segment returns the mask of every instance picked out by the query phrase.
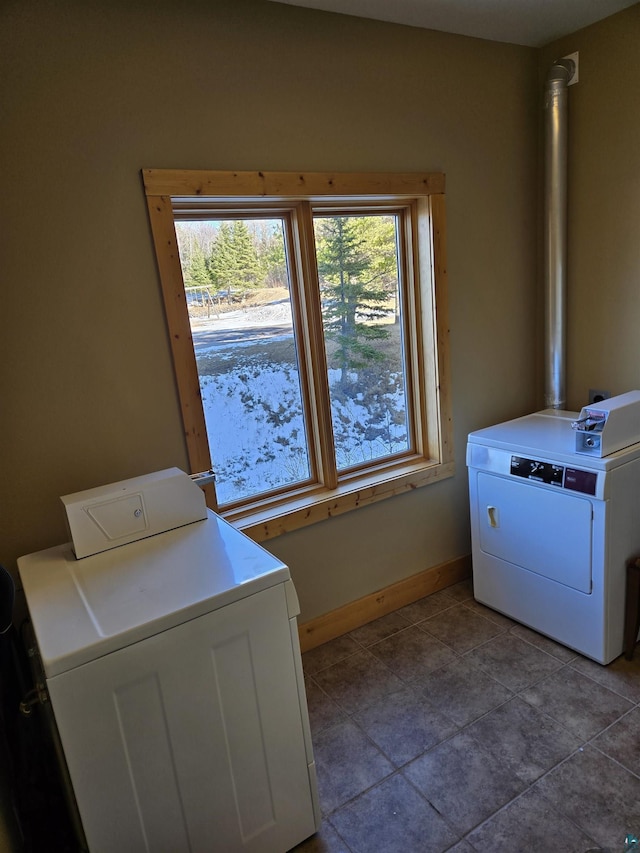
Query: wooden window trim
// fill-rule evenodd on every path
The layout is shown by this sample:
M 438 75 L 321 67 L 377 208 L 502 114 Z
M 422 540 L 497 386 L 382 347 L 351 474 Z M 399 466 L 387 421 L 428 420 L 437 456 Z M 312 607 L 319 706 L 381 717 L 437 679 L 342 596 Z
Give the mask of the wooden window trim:
M 344 173 L 234 172 L 144 169 L 142 173 L 165 308 L 184 427 L 189 464 L 193 472 L 210 469 L 211 462 L 174 222 L 174 205 L 181 210 L 202 206 L 203 200 L 234 209 L 243 201 L 251 210 L 266 210 L 265 202 L 301 200 L 291 220 L 293 229 L 313 230 L 312 203 L 344 205 L 407 199 L 418 215 L 406 217 L 403 229 L 405 248 L 414 255 L 403 271 L 408 297 L 409 324 L 415 329 L 410 351 L 417 379 L 410 391 L 414 407 L 419 455 L 387 461 L 338 480 L 326 413 L 317 410 L 316 400 L 310 400 L 312 412 L 320 426 L 316 449 L 325 466 L 324 482 L 291 489 L 274 499 L 258 499 L 239 508 L 222 510 L 221 514 L 259 542 L 333 516 L 454 475 L 449 372 L 449 344 L 446 253 L 445 178 L 442 173 Z M 302 314 L 304 358 L 311 366 L 311 385 L 328 383 L 323 363 L 321 303 L 311 288 L 299 288 L 299 310 Z M 316 277 L 314 258 L 296 251 L 293 275 L 297 281 Z M 207 501 L 215 510 L 214 490 L 208 490 Z

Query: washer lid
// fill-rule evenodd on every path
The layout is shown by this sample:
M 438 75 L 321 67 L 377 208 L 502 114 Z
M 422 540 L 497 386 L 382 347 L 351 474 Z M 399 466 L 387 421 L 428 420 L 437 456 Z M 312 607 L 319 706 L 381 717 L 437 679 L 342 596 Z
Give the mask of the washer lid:
M 70 543 L 19 558 L 18 566 L 45 671 L 48 678 L 289 579 L 289 569 L 279 560 L 209 510 L 208 518 L 162 534 L 79 560 L 75 558 Z

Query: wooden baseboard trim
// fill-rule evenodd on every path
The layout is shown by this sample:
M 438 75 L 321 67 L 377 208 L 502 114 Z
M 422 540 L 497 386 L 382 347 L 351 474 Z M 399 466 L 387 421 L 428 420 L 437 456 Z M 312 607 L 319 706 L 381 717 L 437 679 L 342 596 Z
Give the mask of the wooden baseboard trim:
M 452 585 L 471 576 L 471 555 L 467 555 L 428 569 L 314 619 L 299 626 L 299 632 L 301 651 L 305 652 L 411 603 L 423 597 Z

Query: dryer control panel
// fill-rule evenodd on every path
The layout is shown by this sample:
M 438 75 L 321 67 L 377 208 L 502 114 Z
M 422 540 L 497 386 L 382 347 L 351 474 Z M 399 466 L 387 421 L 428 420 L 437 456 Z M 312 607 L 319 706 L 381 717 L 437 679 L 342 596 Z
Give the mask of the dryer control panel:
M 596 495 L 597 476 L 596 472 L 582 470 L 563 466 L 548 462 L 512 455 L 510 469 L 512 475 L 558 487 L 591 495 Z
M 564 467 L 547 462 L 511 455 L 511 474 L 545 483 L 549 485 L 559 486 L 563 486 Z

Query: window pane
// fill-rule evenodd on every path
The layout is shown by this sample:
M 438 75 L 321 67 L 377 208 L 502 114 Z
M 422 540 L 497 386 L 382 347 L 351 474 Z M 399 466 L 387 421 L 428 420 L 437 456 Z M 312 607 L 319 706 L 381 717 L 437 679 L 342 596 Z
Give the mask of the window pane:
M 293 324 L 283 219 L 259 219 L 180 221 L 175 222 L 204 409 L 219 506 L 226 505 L 267 492 L 307 481 L 311 474 Z
M 409 450 L 412 442 L 405 371 L 398 269 L 398 225 L 396 216 L 384 214 L 315 216 L 314 222 L 334 435 L 338 470 L 342 471 Z

